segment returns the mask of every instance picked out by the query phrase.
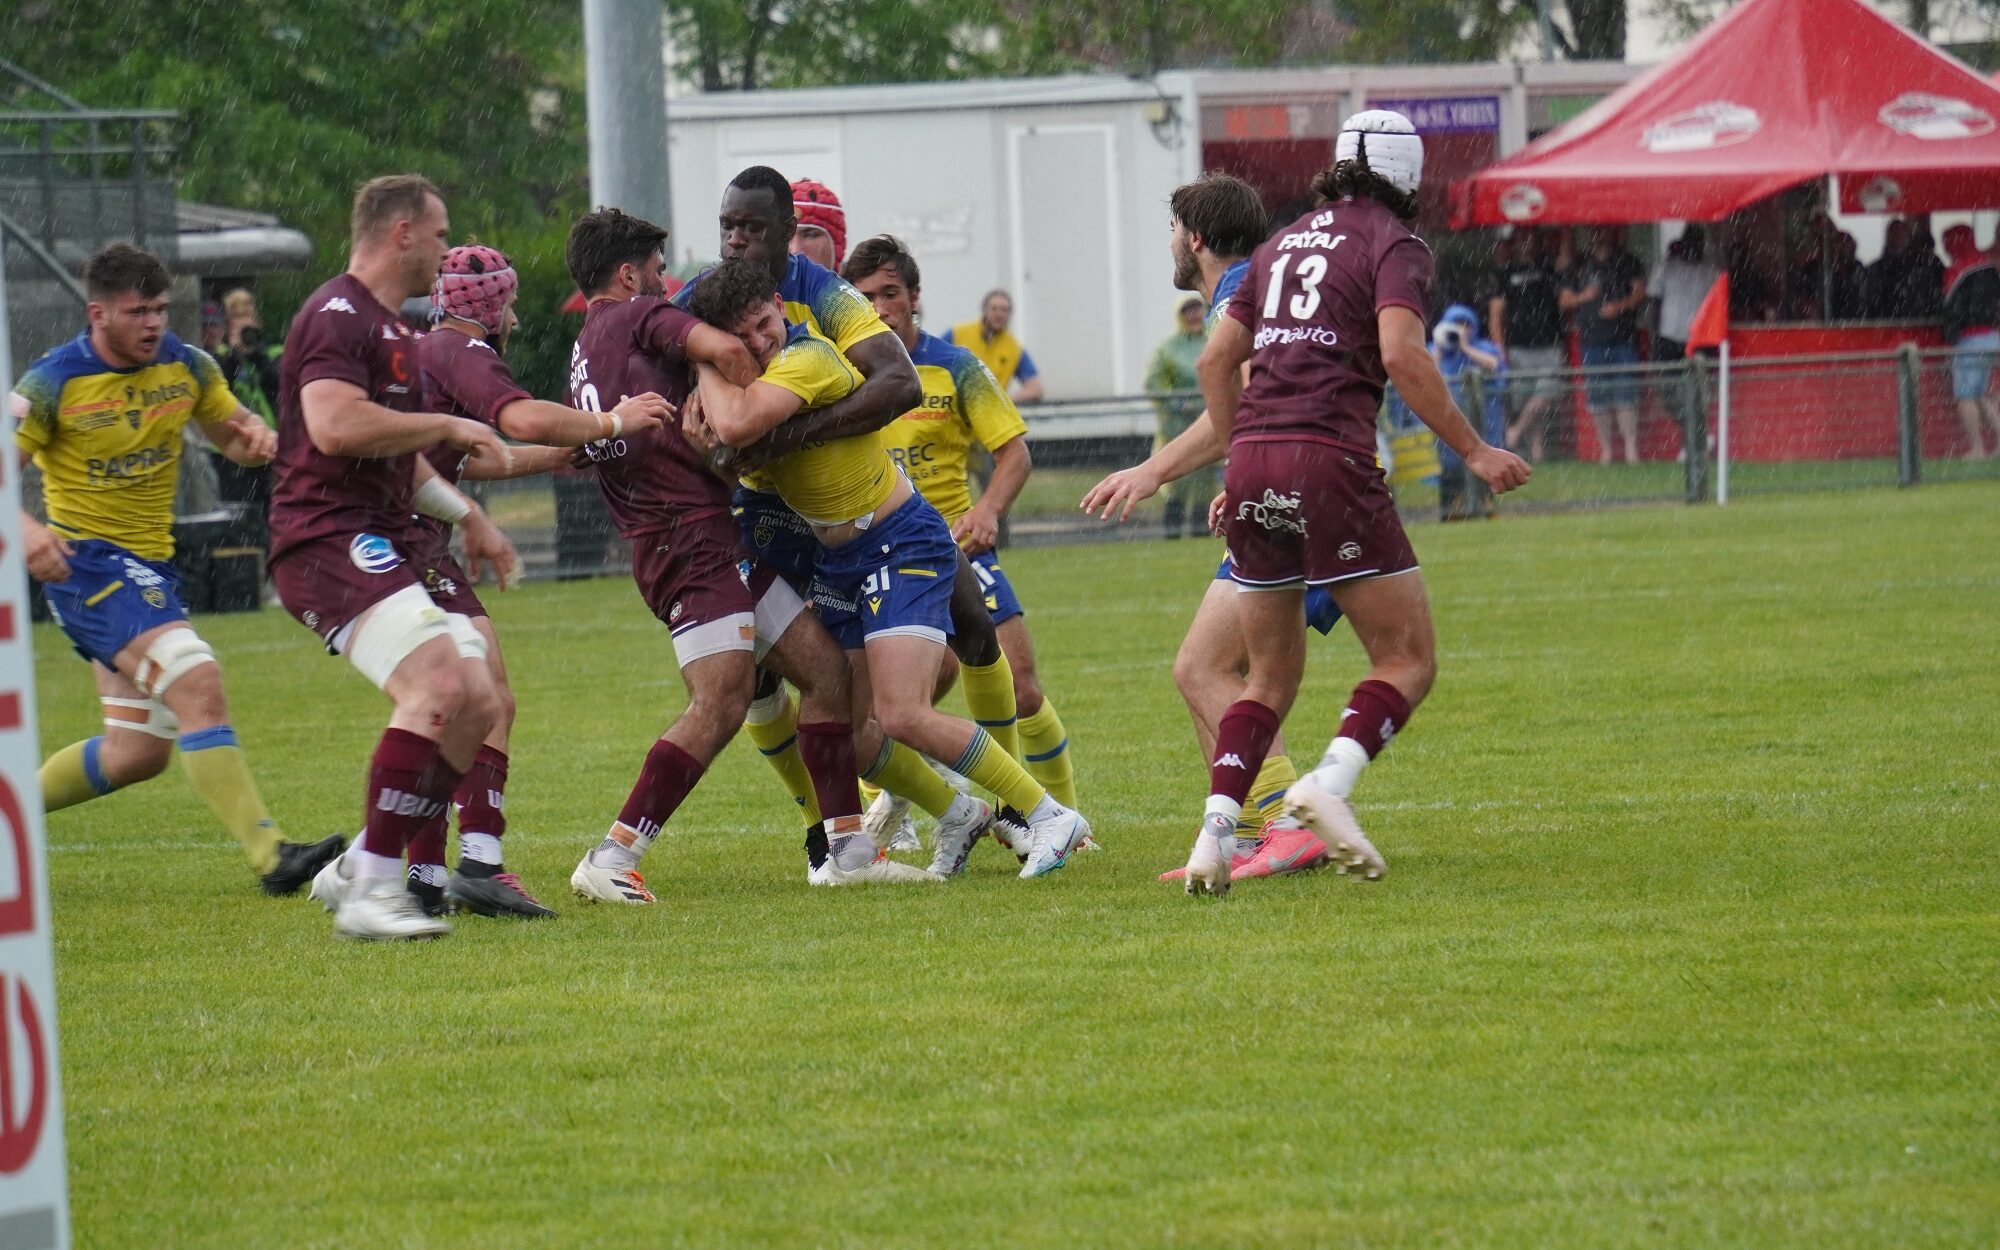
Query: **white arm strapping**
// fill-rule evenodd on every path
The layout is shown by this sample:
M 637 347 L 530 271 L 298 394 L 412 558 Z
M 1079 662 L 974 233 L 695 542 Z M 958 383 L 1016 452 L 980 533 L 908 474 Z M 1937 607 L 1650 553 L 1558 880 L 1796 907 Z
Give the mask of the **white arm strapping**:
M 471 500 L 440 477 L 433 477 L 424 481 L 414 493 L 413 506 L 418 514 L 438 520 L 450 525 L 455 525 L 471 512 L 473 507 Z

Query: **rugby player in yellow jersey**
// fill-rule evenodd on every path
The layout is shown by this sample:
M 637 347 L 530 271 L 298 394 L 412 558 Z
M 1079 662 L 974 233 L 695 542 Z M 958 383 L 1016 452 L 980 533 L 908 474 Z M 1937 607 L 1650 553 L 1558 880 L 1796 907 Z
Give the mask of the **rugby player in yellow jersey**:
M 943 515 L 978 574 L 983 592 L 980 605 L 992 619 L 1011 672 L 1018 715 L 1017 730 L 1022 760 L 1028 771 L 1066 806 L 1076 807 L 1076 792 L 1066 730 L 1039 683 L 1032 640 L 1021 606 L 994 550 L 1002 520 L 1032 468 L 1024 421 L 989 369 L 972 353 L 919 329 L 920 273 L 916 260 L 898 239 L 885 235 L 858 244 L 842 275 L 866 296 L 909 351 L 924 389 L 924 403 L 899 417 L 882 435 L 891 455 L 929 502 Z M 975 503 L 969 486 L 968 453 L 975 442 L 994 455 L 994 471 L 990 482 Z M 881 816 L 879 824 L 900 823 L 898 813 Z M 938 694 L 950 685 L 951 674 L 947 673 Z
M 808 444 L 766 464 L 767 481 L 808 524 L 819 546 L 813 590 L 822 620 L 850 655 L 858 716 L 871 711 L 885 734 L 950 766 L 1027 815 L 1029 852 L 1020 876 L 1035 878 L 1061 867 L 1090 829 L 1082 817 L 1056 800 L 978 725 L 936 710 L 931 701 L 953 625 L 950 602 L 960 555 L 947 524 L 896 467 L 878 436 L 872 432 Z M 749 388 L 736 387 L 712 368 L 698 366 L 705 421 L 721 441 L 736 449 L 752 445 L 800 411 L 832 404 L 851 392 L 860 379 L 833 344 L 784 319 L 785 306 L 767 265 L 744 257 L 713 269 L 689 301 L 689 312 L 740 337 L 763 369 Z M 931 871 L 944 877 L 960 872 L 982 828 L 953 833 L 941 821 Z
M 155 776 L 164 770 L 176 743 L 193 787 L 242 845 L 266 893 L 291 894 L 345 848 L 338 835 L 309 845 L 287 842 L 267 812 L 237 745 L 214 652 L 189 625 L 171 561 L 173 505 L 185 424 L 195 419 L 210 442 L 235 464 L 262 465 L 275 454 L 276 434 L 236 399 L 213 358 L 165 330 L 170 276 L 157 257 L 127 244 L 113 244 L 91 257 L 84 270 L 89 328 L 39 359 L 16 384 L 11 399 L 20 463 L 34 462 L 43 473 L 48 525 L 23 512 L 24 555 L 61 628 L 93 669 L 107 732 L 66 747 L 49 758 L 39 771 L 44 807 L 51 813 Z
M 901 339 L 877 316 L 871 304 L 835 273 L 788 249 L 799 227 L 793 187 L 776 169 L 757 165 L 739 172 L 725 190 L 719 210 L 720 252 L 725 259 L 746 259 L 767 267 L 790 322 L 831 341 L 864 380 L 846 397 L 785 422 L 736 458 L 744 484 L 733 500 L 746 546 L 760 565 L 774 569 L 803 594 L 809 592 L 819 548 L 808 525 L 768 484 L 754 466 L 809 443 L 875 432 L 921 402 L 922 392 Z M 983 607 L 981 584 L 970 562 L 960 559 L 954 591 L 952 649 L 963 667 L 967 707 L 1008 754 L 1019 758 L 1013 678 L 990 618 Z M 810 824 L 817 820 L 796 745 L 797 712 L 781 684 L 762 673 L 744 731 L 777 772 Z M 937 816 L 951 801 L 952 787 L 917 776 L 899 760 L 890 762 L 883 776 L 901 779 L 884 787 Z M 995 836 L 1011 847 L 1026 836 L 1024 816 L 1004 810 Z M 690 431 L 701 426 L 701 396 L 697 394 L 682 413 Z M 705 273 L 690 281 L 674 299 L 684 308 L 705 281 Z

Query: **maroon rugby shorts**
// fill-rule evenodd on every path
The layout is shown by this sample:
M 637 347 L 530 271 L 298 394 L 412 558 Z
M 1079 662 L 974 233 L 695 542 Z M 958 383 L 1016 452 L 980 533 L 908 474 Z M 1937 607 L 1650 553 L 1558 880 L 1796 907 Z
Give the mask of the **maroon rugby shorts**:
M 1418 560 L 1403 530 L 1383 474 L 1373 456 L 1323 442 L 1255 439 L 1231 443 L 1225 478 L 1224 532 L 1233 564 L 1232 579 L 1246 586 L 1321 585 L 1417 569 Z
M 271 566 L 270 574 L 282 604 L 292 616 L 327 641 L 371 606 L 408 586 L 422 584 L 423 571 L 409 558 L 407 534 L 396 540 L 371 532 L 315 539 L 293 547 Z

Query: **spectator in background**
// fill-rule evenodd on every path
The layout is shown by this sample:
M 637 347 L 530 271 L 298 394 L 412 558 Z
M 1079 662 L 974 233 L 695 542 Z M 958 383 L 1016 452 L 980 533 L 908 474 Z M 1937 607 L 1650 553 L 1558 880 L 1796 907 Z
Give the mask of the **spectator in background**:
M 1912 268 L 1911 240 L 1913 235 L 1912 224 L 1906 219 L 1893 219 L 1886 225 L 1883 250 L 1879 258 L 1864 269 L 1862 281 L 1866 316 L 1876 319 L 1896 319 L 1901 315 L 1897 310 L 1906 276 Z
M 1969 442 L 1968 457 L 1980 458 L 1990 454 L 1983 444 L 1983 424 L 1992 426 L 1996 436 L 1996 450 L 2000 450 L 2000 411 L 1989 392 L 1996 353 L 2000 353 L 2000 276 L 1989 253 L 1977 248 L 1972 226 L 1956 224 L 1944 233 L 1944 247 L 1950 262 L 1945 279 L 1943 325 L 1946 338 L 1955 346 L 1952 370 L 1954 400 Z
M 1031 357 L 1010 329 L 1013 308 L 1010 294 L 996 288 L 984 297 L 980 319 L 956 324 L 942 336 L 947 341 L 968 349 L 984 363 L 1017 404 L 1035 403 L 1044 398 L 1044 387 Z
M 797 228 L 790 244 L 790 253 L 803 255 L 826 269 L 838 273 L 845 258 L 846 229 L 844 207 L 831 189 L 816 180 L 802 179 L 790 183 Z
M 1469 305 L 1455 304 L 1448 307 L 1432 331 L 1431 352 L 1461 411 L 1487 442 L 1498 445 L 1505 422 L 1503 377 L 1506 369 L 1499 345 L 1481 335 L 1478 314 Z M 1440 441 L 1438 447 L 1440 517 L 1446 522 L 1493 514 L 1491 494 L 1468 471 L 1465 462 Z
M 1702 303 L 1721 275 L 1721 269 L 1707 255 L 1706 228 L 1698 224 L 1687 226 L 1680 237 L 1670 245 L 1650 277 L 1649 288 L 1659 301 L 1657 329 L 1653 342 L 1652 358 L 1656 361 L 1675 361 L 1684 358 L 1691 324 Z
M 1927 320 L 1940 317 L 1943 309 L 1945 266 L 1937 253 L 1937 241 L 1931 231 L 1928 217 L 1909 218 L 1910 233 L 1905 270 L 1892 315 L 1899 318 Z
M 1177 308 L 1177 331 L 1155 351 L 1144 382 L 1157 413 L 1155 454 L 1201 417 L 1204 407 L 1195 366 L 1207 341 L 1204 301 L 1198 293 L 1184 294 Z M 1168 539 L 1206 531 L 1206 505 L 1216 491 L 1215 470 L 1212 466 L 1184 476 L 1164 487 L 1163 533 Z
M 223 297 L 222 304 L 225 326 L 222 347 L 217 359 L 239 400 L 275 429 L 275 400 L 279 387 L 279 358 L 281 349 L 266 342 L 262 322 L 252 293 L 244 288 L 235 288 Z
M 279 388 L 279 348 L 267 344 L 254 296 L 247 288 L 233 288 L 220 300 L 221 335 L 214 356 L 238 401 L 275 429 L 275 401 Z M 216 452 L 205 457 L 213 470 L 215 501 L 248 505 L 243 523 L 248 527 L 240 537 L 245 544 L 264 545 L 264 522 L 268 506 L 273 470 L 270 465 L 245 466 L 234 462 Z M 208 306 L 204 307 L 204 342 L 208 335 Z
M 1563 347 L 1564 323 L 1559 300 L 1562 272 L 1572 264 L 1567 232 L 1521 231 L 1495 256 L 1496 266 L 1487 306 L 1488 335 L 1513 375 L 1522 381 L 1514 393 L 1528 393 L 1517 420 L 1504 431 L 1506 446 L 1537 462 L 1544 457 L 1550 412 L 1563 394 L 1566 361 Z
M 1638 464 L 1639 381 L 1635 368 L 1640 358 L 1637 311 L 1646 299 L 1646 273 L 1640 261 L 1624 248 L 1623 228 L 1600 226 L 1589 231 L 1588 253 L 1573 266 L 1559 297 L 1561 309 L 1573 315 L 1586 374 L 1586 391 L 1600 450 L 1600 463 L 1609 465 L 1614 460 L 1613 425 L 1622 441 L 1626 463 Z

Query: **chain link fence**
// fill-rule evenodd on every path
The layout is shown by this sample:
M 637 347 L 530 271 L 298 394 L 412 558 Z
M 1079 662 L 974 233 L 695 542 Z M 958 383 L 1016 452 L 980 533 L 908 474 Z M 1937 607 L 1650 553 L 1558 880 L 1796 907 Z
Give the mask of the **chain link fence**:
M 1728 445 L 1722 447 L 1722 368 L 1710 357 L 1601 369 L 1487 375 L 1468 369 L 1451 380 L 1460 405 L 1495 442 L 1504 437 L 1535 462 L 1529 486 L 1496 501 L 1464 476 L 1392 396 L 1385 403 L 1378 444 L 1406 520 L 1452 519 L 1665 502 L 1704 503 L 1751 494 L 1972 479 L 2000 480 L 2000 458 L 1973 457 L 1967 417 L 1981 421 L 1981 448 L 2000 447 L 2000 403 L 1989 393 L 1962 405 L 1953 392 L 1969 390 L 1975 363 L 1951 352 L 1911 349 L 1893 352 L 1732 362 L 1728 370 Z M 1081 514 L 1081 496 L 1107 473 L 1136 464 L 1201 413 L 1198 393 L 1177 393 L 1034 405 L 1024 411 L 1035 469 L 1010 515 L 1005 541 L 1017 545 L 1152 539 L 1200 534 L 1220 473 L 1208 470 L 1146 501 L 1121 525 Z M 624 574 L 628 556 L 611 527 L 588 471 L 470 486 L 518 546 L 530 577 L 545 579 Z

